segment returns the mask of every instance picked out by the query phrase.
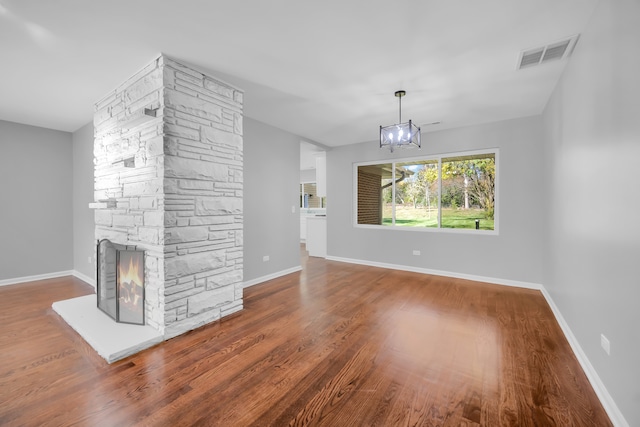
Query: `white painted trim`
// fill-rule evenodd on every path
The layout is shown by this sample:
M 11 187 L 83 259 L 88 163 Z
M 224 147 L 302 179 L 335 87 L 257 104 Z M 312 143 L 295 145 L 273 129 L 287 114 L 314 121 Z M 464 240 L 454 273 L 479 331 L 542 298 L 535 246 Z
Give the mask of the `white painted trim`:
M 73 270 L 72 274 L 77 278 L 85 282 L 90 285 L 95 289 L 96 287 L 96 280 L 77 271 L 78 270 Z
M 292 268 L 264 276 L 244 282 L 242 287 L 245 288 L 256 285 L 260 283 L 293 273 L 303 270 L 301 266 L 297 266 Z
M 43 274 L 37 275 L 20 277 L 16 278 L 6 279 L 0 280 L 0 286 L 5 286 L 29 282 L 49 279 L 56 278 L 73 275 L 73 270 L 66 270 L 68 271 L 63 271 Z
M 338 257 L 330 256 L 326 256 L 327 260 L 378 267 L 382 268 L 406 271 L 427 274 L 464 279 L 494 284 L 538 290 L 544 289 L 541 284 L 511 280 L 460 273 L 438 270 L 428 269 L 403 265 L 376 262 Z
M 541 291 L 552 311 L 583 370 L 614 426 L 621 427 L 629 427 L 628 423 L 621 412 L 591 363 L 581 347 L 578 341 L 550 295 L 546 289 L 542 287 Z

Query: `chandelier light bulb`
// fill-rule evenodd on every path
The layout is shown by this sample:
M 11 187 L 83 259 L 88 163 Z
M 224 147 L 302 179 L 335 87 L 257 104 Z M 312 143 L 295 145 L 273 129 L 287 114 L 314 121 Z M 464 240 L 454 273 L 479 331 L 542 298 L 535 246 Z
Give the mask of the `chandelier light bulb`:
M 400 90 L 395 92 L 394 96 L 398 97 L 399 107 L 399 122 L 393 125 L 385 126 L 380 126 L 380 131 L 379 135 L 380 139 L 380 148 L 388 147 L 392 153 L 395 148 L 402 148 L 414 146 L 420 148 L 421 146 L 421 139 L 420 128 L 417 126 L 410 120 L 408 122 L 402 123 L 402 115 L 401 98 L 406 95 L 405 91 Z

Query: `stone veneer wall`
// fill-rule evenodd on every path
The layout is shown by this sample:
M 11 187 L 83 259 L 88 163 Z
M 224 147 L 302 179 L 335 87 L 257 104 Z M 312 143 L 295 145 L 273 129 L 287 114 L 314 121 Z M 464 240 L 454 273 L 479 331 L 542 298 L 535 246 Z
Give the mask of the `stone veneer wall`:
M 242 309 L 243 225 L 242 199 L 243 159 L 242 115 L 243 93 L 238 89 L 162 55 L 96 104 L 94 117 L 95 139 L 95 201 L 96 239 L 108 238 L 116 243 L 135 245 L 146 250 L 145 278 L 147 323 L 161 331 L 167 339 Z M 133 121 L 142 108 L 157 109 L 157 118 L 141 122 Z M 123 160 L 133 158 L 135 167 L 126 167 Z

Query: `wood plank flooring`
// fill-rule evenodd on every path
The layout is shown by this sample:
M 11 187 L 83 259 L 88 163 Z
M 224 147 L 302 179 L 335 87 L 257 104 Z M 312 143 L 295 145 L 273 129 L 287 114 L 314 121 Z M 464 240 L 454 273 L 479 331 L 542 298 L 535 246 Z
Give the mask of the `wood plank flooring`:
M 216 323 L 208 325 L 108 366 L 50 307 L 54 301 L 92 293 L 93 288 L 72 277 L 0 287 L 0 425 L 5 426 L 193 426 L 610 426 L 611 424 L 542 295 L 536 291 L 441 277 L 340 263 L 304 257 L 302 271 L 245 289 L 244 310 Z

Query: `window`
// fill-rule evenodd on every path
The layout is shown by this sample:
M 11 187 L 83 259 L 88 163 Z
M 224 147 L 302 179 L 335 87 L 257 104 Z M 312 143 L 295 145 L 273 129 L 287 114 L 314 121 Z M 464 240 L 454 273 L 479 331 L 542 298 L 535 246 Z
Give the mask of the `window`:
M 429 229 L 462 229 L 495 230 L 496 175 L 497 171 L 496 162 L 497 150 L 491 151 L 439 156 L 415 160 L 376 164 L 362 164 L 356 165 L 357 216 L 356 223 L 360 225 L 376 225 L 384 227 L 407 227 Z

